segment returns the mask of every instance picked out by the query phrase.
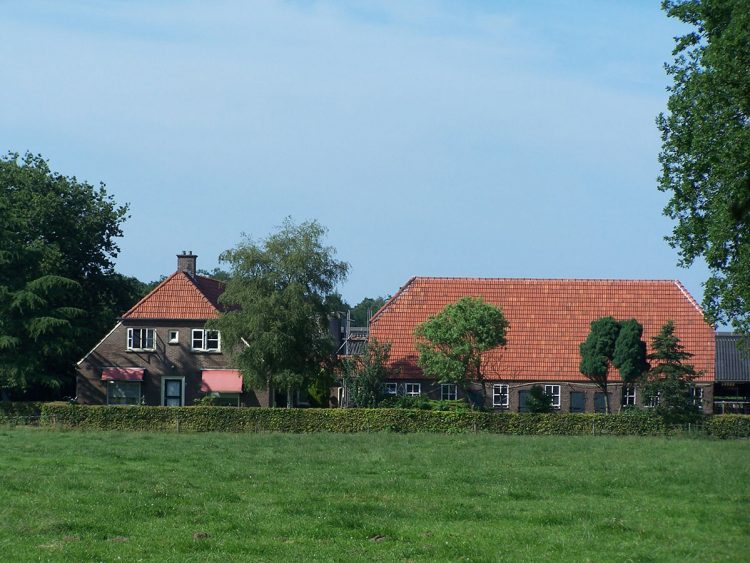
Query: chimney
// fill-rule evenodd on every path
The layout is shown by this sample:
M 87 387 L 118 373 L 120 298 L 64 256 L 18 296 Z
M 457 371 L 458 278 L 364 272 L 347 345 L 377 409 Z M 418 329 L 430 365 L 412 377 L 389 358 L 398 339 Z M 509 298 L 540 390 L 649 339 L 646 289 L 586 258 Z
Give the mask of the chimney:
M 185 252 L 183 249 L 182 254 L 177 255 L 178 260 L 177 265 L 177 270 L 181 271 L 186 273 L 192 277 L 194 277 L 196 273 L 196 262 L 197 256 L 192 253 L 192 251 Z

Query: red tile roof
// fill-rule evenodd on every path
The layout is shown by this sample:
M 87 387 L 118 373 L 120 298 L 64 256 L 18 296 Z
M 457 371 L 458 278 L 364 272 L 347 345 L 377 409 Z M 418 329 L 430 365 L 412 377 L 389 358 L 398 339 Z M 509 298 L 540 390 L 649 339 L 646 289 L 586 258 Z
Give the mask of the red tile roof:
M 579 371 L 579 345 L 588 336 L 590 321 L 609 315 L 619 319 L 636 318 L 644 327 L 644 339 L 648 345 L 667 320 L 674 320 L 676 333 L 687 351 L 694 354 L 691 363 L 704 374 L 699 381 L 714 381 L 715 336 L 713 328 L 704 320 L 702 309 L 677 280 L 627 280 L 436 278 L 415 277 L 408 282 L 370 320 L 370 337 L 392 343 L 391 364 L 399 370 L 398 377 L 403 379 L 424 377 L 417 364 L 417 354 L 413 333 L 416 326 L 436 314 L 446 305 L 466 296 L 474 296 L 501 307 L 509 323 L 506 347 L 489 351 L 483 358 L 483 370 L 488 379 L 504 379 L 550 381 L 588 381 Z M 610 380 L 619 380 L 617 369 L 611 368 Z
M 193 277 L 179 270 L 166 279 L 122 316 L 123 319 L 171 319 L 204 320 L 218 317 L 220 309 L 218 299 L 224 288 L 224 284 L 214 279 L 197 275 Z

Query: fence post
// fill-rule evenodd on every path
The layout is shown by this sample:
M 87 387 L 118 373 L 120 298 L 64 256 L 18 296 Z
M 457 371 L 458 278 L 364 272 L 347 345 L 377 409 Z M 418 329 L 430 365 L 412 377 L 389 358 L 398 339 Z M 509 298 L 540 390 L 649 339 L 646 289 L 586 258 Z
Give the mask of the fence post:
M 176 419 L 176 432 L 179 433 L 180 433 L 180 427 L 179 414 L 176 413 L 175 417 Z

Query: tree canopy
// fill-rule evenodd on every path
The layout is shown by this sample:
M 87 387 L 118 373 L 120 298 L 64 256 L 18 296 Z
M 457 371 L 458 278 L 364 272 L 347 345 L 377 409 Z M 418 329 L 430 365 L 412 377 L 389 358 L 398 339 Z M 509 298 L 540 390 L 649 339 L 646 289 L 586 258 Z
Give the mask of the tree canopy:
M 258 242 L 247 238 L 234 248 L 222 253 L 220 260 L 229 265 L 231 275 L 220 301 L 226 310 L 219 318 L 209 323 L 210 327 L 220 330 L 229 353 L 249 386 L 256 389 L 274 388 L 287 390 L 287 403 L 289 407 L 293 391 L 320 378 L 326 363 L 330 363 L 333 350 L 333 342 L 328 330 L 328 297 L 333 294 L 337 284 L 345 279 L 349 265 L 335 259 L 335 250 L 322 242 L 327 230 L 314 220 L 297 225 L 287 218 L 277 232 Z
M 679 338 L 674 334 L 674 323 L 670 320 L 661 329 L 658 335 L 652 338 L 652 347 L 653 351 L 648 357 L 652 364 L 644 389 L 645 394 L 652 398 L 655 413 L 663 417 L 669 422 L 689 422 L 697 417 L 699 413 L 699 409 L 691 395 L 691 382 L 700 375 L 691 364 L 684 363 L 691 358 L 692 354 L 684 350 Z
M 646 346 L 641 338 L 643 330 L 642 326 L 634 319 L 619 321 L 609 315 L 595 320 L 591 322 L 589 336 L 579 347 L 581 359 L 580 364 L 580 371 L 600 388 L 604 394 L 605 402 L 605 412 L 610 413 L 608 386 L 610 365 L 617 367 L 624 383 L 631 383 L 641 376 L 648 368 L 646 360 Z
M 463 390 L 465 397 L 470 398 L 469 387 L 472 382 L 481 384 L 484 406 L 486 399 L 485 381 L 482 369 L 482 354 L 489 350 L 506 344 L 506 334 L 508 323 L 501 309 L 476 297 L 464 297 L 455 303 L 449 304 L 439 313 L 415 328 L 415 335 L 418 339 L 416 346 L 419 353 L 418 363 L 425 373 L 437 378 L 441 383 L 453 383 Z
M 74 364 L 112 326 L 115 317 L 131 306 L 144 289 L 139 281 L 113 273 L 113 261 L 119 250 L 114 240 L 121 235 L 121 226 L 127 215 L 127 205 L 118 206 L 102 184 L 98 187 L 51 171 L 47 162 L 41 156 L 10 154 L 0 158 L 0 319 L 0 392 L 6 395 L 27 392 L 40 386 L 72 388 Z
M 343 360 L 342 373 L 343 384 L 347 395 L 346 399 L 348 404 L 340 406 L 349 406 L 367 408 L 372 408 L 377 406 L 383 397 L 383 387 L 385 380 L 392 374 L 388 365 L 391 343 L 381 343 L 377 339 L 371 338 L 363 355 L 350 357 Z
M 665 66 L 672 81 L 666 114 L 661 114 L 656 121 L 662 136 L 660 190 L 672 195 L 663 213 L 677 222 L 667 241 L 678 250 L 680 265 L 687 267 L 700 257 L 704 258 L 711 273 L 706 283 L 703 305 L 709 320 L 715 323 L 731 323 L 737 331 L 750 332 L 750 11 L 747 0 L 677 0 L 662 2 L 667 14 L 693 27 L 691 31 L 676 39 L 673 62 Z

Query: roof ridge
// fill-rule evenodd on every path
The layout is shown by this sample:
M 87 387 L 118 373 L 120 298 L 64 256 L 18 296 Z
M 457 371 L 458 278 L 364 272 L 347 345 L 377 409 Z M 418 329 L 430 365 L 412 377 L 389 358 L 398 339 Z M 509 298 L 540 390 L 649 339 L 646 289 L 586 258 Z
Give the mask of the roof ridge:
M 650 279 L 652 278 L 554 278 L 512 277 L 490 277 L 478 276 L 474 277 L 464 276 L 414 276 L 408 281 L 417 280 L 465 280 L 488 281 L 551 281 L 574 282 L 598 281 L 607 282 L 648 282 L 673 283 L 677 280 L 662 278 Z

